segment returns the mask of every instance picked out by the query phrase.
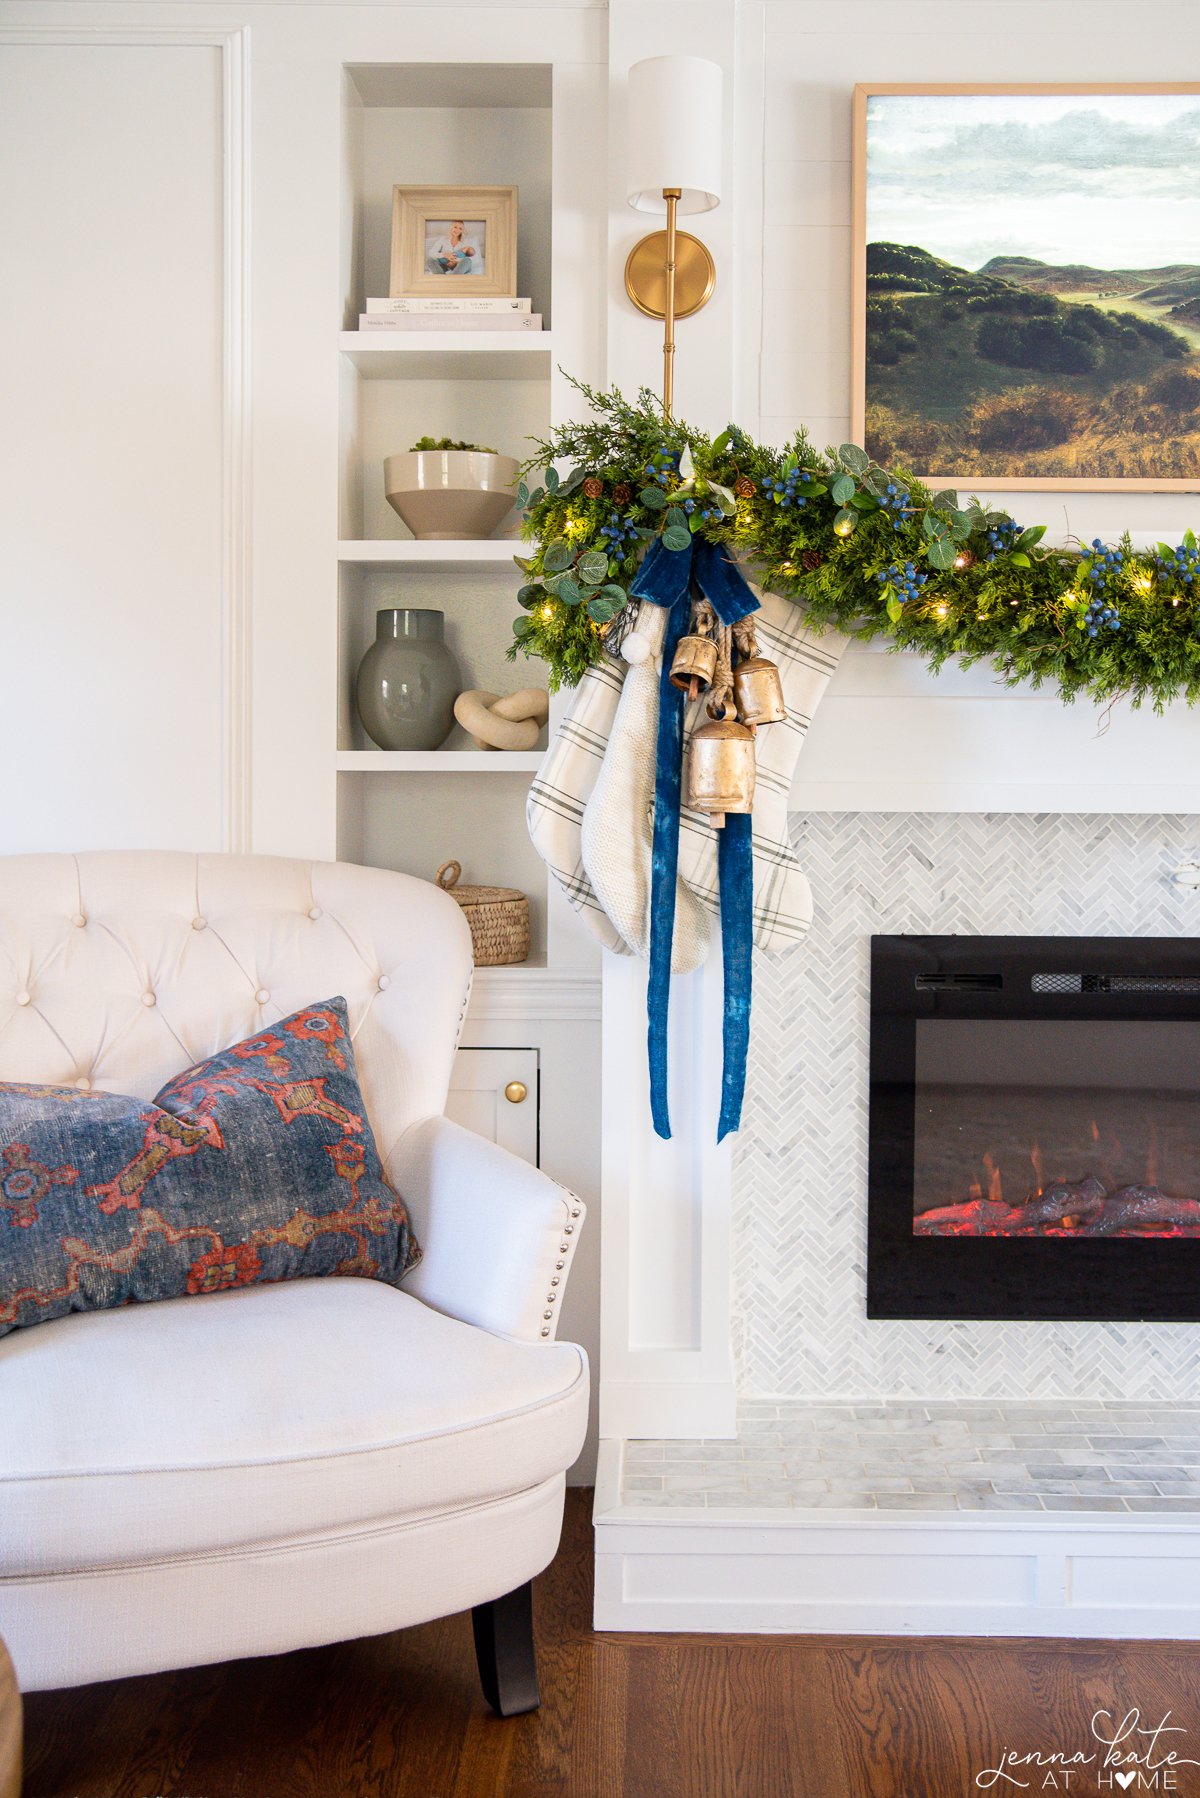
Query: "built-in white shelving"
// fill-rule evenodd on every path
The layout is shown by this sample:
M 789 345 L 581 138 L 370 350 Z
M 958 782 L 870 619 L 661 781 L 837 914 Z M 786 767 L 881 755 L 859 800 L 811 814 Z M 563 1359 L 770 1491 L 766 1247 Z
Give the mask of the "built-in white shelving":
M 452 331 L 399 332 L 341 332 L 338 347 L 363 377 L 386 380 L 548 380 L 553 348 L 551 332 L 480 331 L 467 333 Z
M 542 751 L 517 752 L 440 749 L 431 751 L 340 750 L 335 756 L 338 772 L 358 773 L 461 774 L 526 774 L 536 772 L 542 759 Z
M 342 540 L 338 545 L 339 563 L 391 570 L 422 571 L 450 567 L 490 565 L 511 566 L 514 554 L 528 555 L 531 547 L 517 538 L 461 541 L 418 541 L 410 539 L 380 540 Z

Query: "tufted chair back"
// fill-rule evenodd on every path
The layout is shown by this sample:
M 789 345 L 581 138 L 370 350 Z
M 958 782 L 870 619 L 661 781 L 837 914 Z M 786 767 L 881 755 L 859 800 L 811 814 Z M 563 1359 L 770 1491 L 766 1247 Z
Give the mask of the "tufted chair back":
M 63 1084 L 150 1097 L 172 1074 L 312 1003 L 341 993 L 346 998 L 367 1110 L 386 1164 L 398 1137 L 413 1121 L 442 1112 L 472 971 L 470 936 L 459 907 L 434 885 L 401 874 L 344 864 L 268 857 L 133 851 L 0 857 L 0 1079 Z

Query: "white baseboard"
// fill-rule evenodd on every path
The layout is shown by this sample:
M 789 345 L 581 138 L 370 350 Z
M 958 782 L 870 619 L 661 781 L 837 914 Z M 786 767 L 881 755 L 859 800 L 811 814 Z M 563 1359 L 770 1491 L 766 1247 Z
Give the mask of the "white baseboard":
M 1200 1514 L 1126 1515 L 1098 1512 L 1038 1514 L 928 1512 L 886 1519 L 876 1512 L 653 1509 L 620 1503 L 620 1442 L 601 1443 L 595 1506 L 596 1576 L 594 1624 L 598 1631 L 948 1635 L 1200 1640 Z

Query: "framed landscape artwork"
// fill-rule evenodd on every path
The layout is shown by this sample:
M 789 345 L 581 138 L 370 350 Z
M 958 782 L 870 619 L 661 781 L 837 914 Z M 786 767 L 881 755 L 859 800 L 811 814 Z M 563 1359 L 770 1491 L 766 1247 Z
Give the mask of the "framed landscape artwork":
M 940 482 L 993 488 L 1200 489 L 1200 85 L 1052 87 L 860 86 L 855 91 L 854 436 L 879 461 Z

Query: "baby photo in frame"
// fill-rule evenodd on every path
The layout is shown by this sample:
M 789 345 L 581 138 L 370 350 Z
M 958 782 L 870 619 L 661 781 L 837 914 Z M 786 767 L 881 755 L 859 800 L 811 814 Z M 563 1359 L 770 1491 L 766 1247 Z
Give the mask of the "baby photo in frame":
M 390 297 L 405 297 L 460 292 L 475 296 L 516 297 L 516 231 L 518 188 L 514 186 L 453 187 L 396 185 L 393 189 Z

